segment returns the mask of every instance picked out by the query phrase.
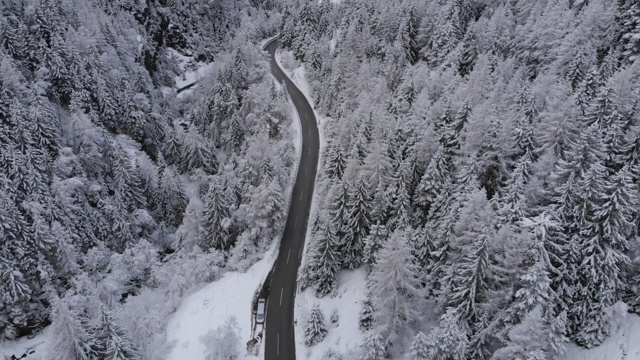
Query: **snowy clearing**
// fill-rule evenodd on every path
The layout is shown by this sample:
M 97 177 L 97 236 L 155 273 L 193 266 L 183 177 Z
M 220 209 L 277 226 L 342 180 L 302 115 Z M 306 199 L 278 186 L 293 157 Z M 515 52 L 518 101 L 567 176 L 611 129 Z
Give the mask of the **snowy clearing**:
M 636 360 L 640 359 L 640 316 L 626 312 L 626 306 L 619 303 L 614 306 L 614 310 L 611 319 L 611 325 L 610 336 L 600 346 L 590 349 L 586 349 L 578 346 L 572 343 L 566 345 L 566 352 L 558 357 L 559 360 Z
M 186 86 L 202 79 L 212 70 L 214 63 L 204 63 L 200 62 L 193 64 L 193 58 L 188 56 L 183 55 L 173 49 L 169 49 L 171 52 L 171 56 L 175 57 L 178 61 L 178 67 L 182 70 L 182 74 L 174 78 L 176 89 L 180 89 Z M 177 95 L 179 97 L 183 97 L 187 93 L 193 92 L 189 89 Z
M 241 330 L 240 335 L 242 348 L 238 350 L 241 355 L 246 353 L 245 345 L 251 338 L 251 303 L 255 292 L 262 283 L 277 257 L 277 251 L 278 241 L 274 241 L 269 250 L 260 261 L 249 268 L 245 273 L 233 272 L 228 272 L 219 280 L 208 285 L 185 299 L 171 319 L 167 327 L 167 340 L 175 345 L 167 359 L 172 360 L 192 360 L 205 359 L 205 346 L 199 339 L 210 330 L 214 330 L 221 326 L 231 316 L 235 316 Z
M 351 359 L 357 350 L 363 335 L 359 328 L 359 314 L 365 297 L 366 285 L 366 269 L 362 267 L 353 271 L 346 270 L 340 271 L 337 275 L 339 286 L 335 297 L 325 297 L 319 300 L 315 295 L 313 289 L 308 288 L 296 295 L 295 316 L 297 323 L 295 330 L 296 338 L 296 355 L 298 359 L 306 359 L 310 360 L 321 359 L 327 350 L 334 350 L 342 354 L 347 359 Z M 304 344 L 304 326 L 309 313 L 315 303 L 318 303 L 323 314 L 328 331 L 326 338 L 316 346 L 308 347 Z M 338 314 L 338 324 L 331 324 L 331 315 L 335 310 Z
M 47 327 L 38 335 L 32 339 L 25 337 L 19 339 L 15 341 L 0 342 L 0 359 L 10 358 L 10 356 L 14 355 L 19 358 L 24 354 L 28 355 L 23 359 L 32 360 L 43 360 L 47 359 L 47 345 L 49 337 L 49 327 Z M 36 350 L 31 354 L 28 354 L 30 350 Z

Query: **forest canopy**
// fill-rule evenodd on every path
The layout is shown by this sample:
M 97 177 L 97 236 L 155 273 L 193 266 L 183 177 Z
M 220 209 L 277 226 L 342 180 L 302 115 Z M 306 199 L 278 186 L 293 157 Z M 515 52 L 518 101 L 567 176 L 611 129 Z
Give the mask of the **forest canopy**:
M 272 1 L 114 0 L 0 0 L 0 340 L 35 334 L 50 323 L 54 333 L 48 356 L 52 359 L 160 359 L 168 355 L 164 329 L 168 318 L 189 289 L 218 278 L 225 270 L 245 268 L 259 258 L 280 229 L 293 154 L 285 92 L 272 82 L 259 42 L 277 32 L 281 17 Z M 177 95 L 175 79 L 206 64 L 210 70 L 193 89 Z
M 640 312 L 640 226 L 638 188 L 640 165 L 640 61 L 640 4 L 636 1 L 575 0 L 523 1 L 446 0 L 436 1 L 381 1 L 347 0 L 331 6 L 328 2 L 293 1 L 283 8 L 282 43 L 308 71 L 316 107 L 327 118 L 318 193 L 326 193 L 314 215 L 309 250 L 300 275 L 301 286 L 314 288 L 318 297 L 336 294 L 339 270 L 364 266 L 369 270 L 361 326 L 365 331 L 361 359 L 401 358 L 406 355 L 413 359 L 543 359 L 552 356 L 568 339 L 588 348 L 600 345 L 610 333 L 608 308 L 623 301 L 631 312 Z M 426 328 L 425 321 L 436 311 L 436 329 Z

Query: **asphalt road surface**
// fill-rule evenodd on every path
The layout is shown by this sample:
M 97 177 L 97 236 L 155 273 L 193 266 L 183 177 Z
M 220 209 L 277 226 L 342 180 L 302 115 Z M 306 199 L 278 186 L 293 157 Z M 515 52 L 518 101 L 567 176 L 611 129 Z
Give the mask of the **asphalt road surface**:
M 275 60 L 275 52 L 278 47 L 278 41 L 274 40 L 266 45 L 265 49 L 270 55 L 272 73 L 279 83 L 284 83 L 294 104 L 300 119 L 302 136 L 302 151 L 294 188 L 292 193 L 288 215 L 277 259 L 271 277 L 270 292 L 267 305 L 265 331 L 265 360 L 271 360 L 282 359 L 291 360 L 295 359 L 294 320 L 294 298 L 296 291 L 297 272 L 299 267 L 304 244 L 317 167 L 319 151 L 319 137 L 317 123 L 312 108 L 302 93 L 278 66 Z

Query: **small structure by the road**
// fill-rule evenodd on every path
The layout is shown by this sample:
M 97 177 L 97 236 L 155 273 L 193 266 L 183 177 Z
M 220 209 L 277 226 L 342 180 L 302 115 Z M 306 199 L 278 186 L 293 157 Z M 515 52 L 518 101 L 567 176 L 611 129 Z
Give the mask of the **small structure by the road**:
M 247 342 L 247 355 L 254 356 L 258 356 L 260 347 L 256 338 L 253 338 Z

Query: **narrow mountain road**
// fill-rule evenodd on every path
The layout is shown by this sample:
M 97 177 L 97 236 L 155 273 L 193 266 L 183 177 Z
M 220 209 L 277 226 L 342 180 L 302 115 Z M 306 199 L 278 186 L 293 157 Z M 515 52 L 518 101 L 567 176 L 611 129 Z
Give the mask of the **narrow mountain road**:
M 294 300 L 296 289 L 297 274 L 304 245 L 307 226 L 314 186 L 319 153 L 319 136 L 317 124 L 312 108 L 303 94 L 285 74 L 276 63 L 275 54 L 279 44 L 276 39 L 265 45 L 265 49 L 270 55 L 272 73 L 279 83 L 284 83 L 295 106 L 301 122 L 302 144 L 302 151 L 295 183 L 291 197 L 288 215 L 277 259 L 272 272 L 269 297 L 267 305 L 265 331 L 265 360 L 271 360 L 282 359 L 291 360 L 295 359 L 294 320 Z

